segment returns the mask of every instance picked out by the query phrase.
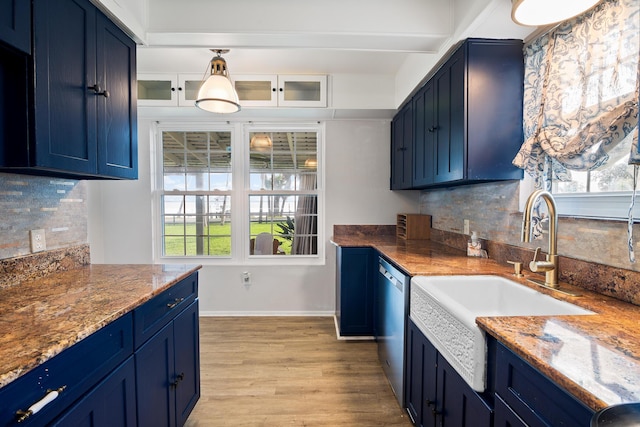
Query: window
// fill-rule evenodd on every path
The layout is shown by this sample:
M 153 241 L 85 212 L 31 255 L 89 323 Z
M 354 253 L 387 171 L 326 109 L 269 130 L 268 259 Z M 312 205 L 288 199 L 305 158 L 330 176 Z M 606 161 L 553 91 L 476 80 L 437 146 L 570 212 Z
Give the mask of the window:
M 250 255 L 284 254 L 289 255 L 317 255 L 317 225 L 318 221 L 317 178 L 317 132 L 257 132 L 253 131 L 249 134 L 250 161 L 249 222 L 251 245 Z M 264 245 L 256 245 L 261 241 L 261 237 L 269 239 Z
M 633 139 L 637 141 L 638 77 L 638 0 L 611 0 L 600 4 L 584 14 L 563 23 L 532 41 L 525 47 L 524 124 L 525 142 L 513 162 L 535 177 L 537 187 L 550 189 L 556 196 L 559 214 L 604 218 L 627 218 L 634 184 L 634 167 L 627 163 L 640 164 L 640 160 Z
M 162 216 L 162 255 L 167 256 L 231 256 L 231 196 L 232 184 L 231 161 L 231 132 L 227 131 L 200 132 L 196 131 L 161 131 L 163 165 L 162 170 L 163 193 L 161 198 Z
M 196 257 L 225 262 L 290 263 L 323 263 L 321 212 L 323 199 L 321 165 L 322 125 L 262 125 L 234 123 L 216 127 L 162 124 L 158 126 L 159 152 L 157 156 L 157 171 L 158 241 L 156 253 L 158 258 L 175 258 Z

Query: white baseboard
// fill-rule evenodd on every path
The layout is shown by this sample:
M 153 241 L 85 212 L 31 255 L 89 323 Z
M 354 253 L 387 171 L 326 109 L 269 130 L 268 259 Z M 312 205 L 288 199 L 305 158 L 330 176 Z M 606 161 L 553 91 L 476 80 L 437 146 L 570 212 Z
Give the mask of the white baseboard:
M 337 318 L 336 314 L 332 317 L 334 318 L 334 322 L 336 334 L 336 338 L 339 340 L 348 341 L 368 341 L 375 340 L 375 336 L 341 336 Z
M 286 311 L 282 312 L 278 311 L 262 311 L 256 312 L 234 311 L 199 311 L 199 317 L 257 317 L 261 316 L 268 317 L 330 317 L 334 315 L 334 311 Z

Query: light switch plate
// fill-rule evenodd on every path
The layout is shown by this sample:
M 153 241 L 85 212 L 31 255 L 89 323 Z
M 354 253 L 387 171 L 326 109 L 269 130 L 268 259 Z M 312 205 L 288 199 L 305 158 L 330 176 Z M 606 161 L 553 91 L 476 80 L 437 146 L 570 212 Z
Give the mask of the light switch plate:
M 30 230 L 30 235 L 31 251 L 32 253 L 39 252 L 46 250 L 45 229 L 36 229 L 34 230 Z

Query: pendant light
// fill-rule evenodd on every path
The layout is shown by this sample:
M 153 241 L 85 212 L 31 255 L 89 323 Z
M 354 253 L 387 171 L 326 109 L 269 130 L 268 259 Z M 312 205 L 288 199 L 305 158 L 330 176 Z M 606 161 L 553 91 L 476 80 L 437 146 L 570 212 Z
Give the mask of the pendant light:
M 210 75 L 202 84 L 199 90 L 195 104 L 197 107 L 206 111 L 217 113 L 234 113 L 240 111 L 240 106 L 238 96 L 230 80 L 226 62 L 221 56 L 223 53 L 227 54 L 230 50 L 222 49 L 210 49 L 216 54 L 210 62 Z
M 559 22 L 572 18 L 588 10 L 601 0 L 512 0 L 512 19 L 515 23 L 526 26 L 542 26 Z

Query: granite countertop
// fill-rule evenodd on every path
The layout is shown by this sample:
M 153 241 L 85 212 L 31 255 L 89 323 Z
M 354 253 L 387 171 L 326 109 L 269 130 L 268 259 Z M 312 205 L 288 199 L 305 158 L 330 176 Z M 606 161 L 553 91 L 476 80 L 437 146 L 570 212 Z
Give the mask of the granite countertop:
M 484 317 L 476 319 L 477 324 L 488 333 L 549 377 L 566 390 L 595 411 L 617 403 L 640 401 L 640 320 L 640 307 L 603 295 L 563 283 L 562 287 L 580 292 L 581 296 L 573 297 L 539 287 L 526 281 L 527 277 L 540 277 L 528 271 L 524 272 L 525 278 L 518 279 L 513 276 L 513 266 L 502 265 L 493 260 L 468 257 L 463 251 L 432 241 L 410 241 L 396 240 L 395 236 L 340 235 L 332 238 L 334 244 L 344 247 L 373 247 L 410 275 L 453 275 L 496 274 L 510 279 L 549 295 L 593 311 L 595 315 L 504 317 Z
M 135 308 L 200 268 L 192 265 L 101 265 L 95 264 L 50 274 L 42 278 L 31 280 L 0 290 L 0 388 L 96 331 Z

